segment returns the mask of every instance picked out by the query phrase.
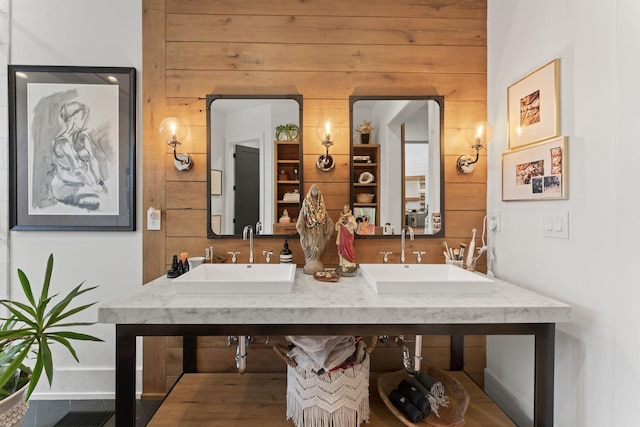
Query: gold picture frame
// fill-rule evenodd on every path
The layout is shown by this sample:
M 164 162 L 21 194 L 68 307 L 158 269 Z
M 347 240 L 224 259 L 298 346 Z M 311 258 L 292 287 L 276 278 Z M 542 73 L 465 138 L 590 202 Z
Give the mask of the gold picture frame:
M 222 195 L 222 171 L 213 169 L 211 170 L 210 191 L 211 195 Z
M 559 136 L 559 59 L 555 59 L 508 87 L 507 107 L 509 128 L 509 148 L 512 149 Z
M 556 137 L 536 144 L 532 144 L 522 148 L 505 152 L 502 156 L 502 201 L 528 200 L 550 200 L 567 199 L 567 137 Z
M 215 214 L 217 215 L 211 215 L 211 227 L 212 231 L 218 235 L 222 234 L 221 233 L 222 221 L 222 215 L 221 215 Z

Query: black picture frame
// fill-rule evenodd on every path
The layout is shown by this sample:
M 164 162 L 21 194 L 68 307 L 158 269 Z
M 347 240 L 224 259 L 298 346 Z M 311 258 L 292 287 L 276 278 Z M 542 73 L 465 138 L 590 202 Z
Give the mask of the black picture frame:
M 10 230 L 102 231 L 135 231 L 135 220 L 136 168 L 135 150 L 136 132 L 136 69 L 131 67 L 101 67 L 9 65 L 9 208 Z

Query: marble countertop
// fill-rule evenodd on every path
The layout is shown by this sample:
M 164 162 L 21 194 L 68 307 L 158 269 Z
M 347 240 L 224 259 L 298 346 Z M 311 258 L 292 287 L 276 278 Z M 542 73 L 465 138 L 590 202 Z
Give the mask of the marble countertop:
M 464 324 L 497 323 L 553 323 L 568 322 L 571 317 L 571 306 L 498 279 L 492 286 L 491 292 L 482 294 L 376 294 L 358 271 L 356 277 L 343 277 L 337 282 L 320 282 L 298 269 L 292 291 L 288 294 L 235 295 L 211 294 L 175 294 L 170 279 L 162 277 L 99 306 L 98 321 L 102 323 L 129 324 L 362 324 Z

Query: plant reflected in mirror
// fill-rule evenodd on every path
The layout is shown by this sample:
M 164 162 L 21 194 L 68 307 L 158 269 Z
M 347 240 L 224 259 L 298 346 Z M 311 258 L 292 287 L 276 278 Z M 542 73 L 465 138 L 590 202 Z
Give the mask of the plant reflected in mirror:
M 387 224 L 387 230 L 401 230 L 406 224 L 414 228 L 417 236 L 434 236 L 443 234 L 442 214 L 444 210 L 443 163 L 443 125 L 444 99 L 440 96 L 414 96 L 404 97 L 382 96 L 352 96 L 350 100 L 352 134 L 351 149 L 351 203 L 355 210 L 366 208 L 375 213 L 375 217 L 367 218 L 374 227 L 368 226 L 366 235 L 391 235 L 382 231 L 383 224 Z

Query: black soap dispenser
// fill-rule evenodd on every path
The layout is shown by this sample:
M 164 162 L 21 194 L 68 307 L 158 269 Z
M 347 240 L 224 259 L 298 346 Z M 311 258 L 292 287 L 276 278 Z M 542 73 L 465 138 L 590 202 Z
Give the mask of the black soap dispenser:
M 171 269 L 167 271 L 167 278 L 174 278 L 178 277 L 181 273 L 180 272 L 180 263 L 177 255 L 173 255 Z
M 293 262 L 293 257 L 292 252 L 289 248 L 288 242 L 285 238 L 284 246 L 280 253 L 280 263 L 287 264 L 289 264 Z

